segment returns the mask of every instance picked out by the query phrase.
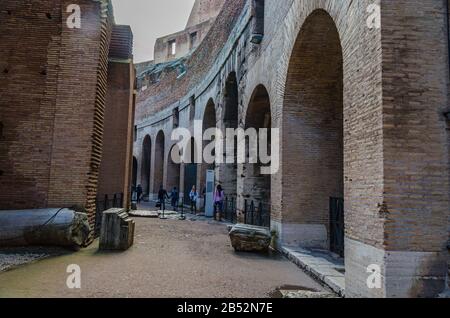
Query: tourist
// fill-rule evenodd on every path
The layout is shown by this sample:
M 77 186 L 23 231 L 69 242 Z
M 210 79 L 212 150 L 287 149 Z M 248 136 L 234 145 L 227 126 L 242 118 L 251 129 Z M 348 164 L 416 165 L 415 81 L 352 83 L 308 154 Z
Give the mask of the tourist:
M 161 184 L 158 194 L 158 202 L 160 206 L 160 208 L 163 212 L 165 209 L 165 200 L 168 199 L 169 199 L 169 197 L 166 190 L 164 189 L 162 185 Z
M 198 193 L 196 189 L 196 186 L 194 185 L 189 195 L 190 200 L 191 212 L 191 213 L 196 214 L 197 204 L 198 197 Z
M 225 194 L 223 190 L 221 185 L 218 185 L 215 192 L 214 196 L 215 216 L 215 220 L 220 221 L 218 222 L 222 221 L 223 206 L 225 198 Z
M 136 189 L 137 197 L 137 203 L 139 204 L 141 201 L 141 199 L 143 191 L 142 186 L 139 184 Z
M 172 190 L 170 197 L 171 197 L 171 204 L 174 211 L 177 211 L 178 207 L 179 197 L 179 193 L 177 187 L 174 187 Z

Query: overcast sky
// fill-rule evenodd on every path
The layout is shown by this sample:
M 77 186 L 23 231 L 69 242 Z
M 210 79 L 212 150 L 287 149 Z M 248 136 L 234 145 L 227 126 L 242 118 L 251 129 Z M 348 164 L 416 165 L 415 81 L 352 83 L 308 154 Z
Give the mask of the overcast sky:
M 134 58 L 136 63 L 153 59 L 153 50 L 156 39 L 160 37 L 183 30 L 186 26 L 189 15 L 195 0 L 113 0 L 114 12 L 116 23 L 130 25 L 132 29 L 134 37 Z

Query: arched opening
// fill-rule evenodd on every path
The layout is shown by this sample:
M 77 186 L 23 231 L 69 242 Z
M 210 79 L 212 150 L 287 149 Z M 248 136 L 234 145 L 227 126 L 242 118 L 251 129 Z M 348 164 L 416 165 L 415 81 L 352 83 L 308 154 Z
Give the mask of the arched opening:
M 195 139 L 191 138 L 190 142 L 188 143 L 186 148 L 183 152 L 184 160 L 184 193 L 185 203 L 188 200 L 190 191 L 192 190 L 193 186 L 197 186 L 197 174 L 198 164 L 195 159 L 198 158 L 198 150 L 196 146 Z M 199 189 L 196 190 L 200 193 Z
M 138 167 L 138 163 L 137 158 L 133 156 L 132 176 L 132 185 L 135 189 L 137 186 L 137 179 Z
M 203 121 L 203 135 L 209 128 L 216 128 L 217 121 L 216 118 L 216 110 L 215 105 L 212 99 L 210 99 L 207 104 L 204 114 Z M 203 156 L 203 161 L 201 167 L 199 170 L 199 183 L 200 187 L 199 191 L 203 191 L 206 186 L 206 176 L 207 170 L 215 170 L 215 163 L 210 163 L 205 162 L 205 158 Z M 208 141 L 204 140 L 203 143 L 203 149 L 215 140 Z M 215 155 L 215 151 L 211 154 Z
M 267 129 L 267 145 L 260 145 L 260 139 L 251 140 L 248 136 L 246 142 L 246 162 L 243 166 L 243 189 L 242 194 L 244 201 L 244 208 L 247 213 L 246 223 L 261 226 L 270 227 L 271 199 L 271 175 L 262 173 L 261 168 L 264 167 L 259 156 L 253 161 L 250 160 L 250 146 L 258 155 L 260 149 L 267 149 L 267 155 L 270 156 L 271 144 L 271 131 L 272 125 L 270 100 L 268 92 L 264 86 L 260 85 L 255 89 L 250 101 L 246 115 L 245 127 L 246 131 L 253 128 L 258 134 L 258 138 L 262 129 Z
M 344 230 L 343 207 L 344 190 L 343 171 L 343 54 L 338 31 L 334 22 L 328 13 L 318 9 L 307 18 L 297 38 L 290 61 L 287 77 L 283 111 L 283 222 L 298 230 L 289 237 L 283 237 L 288 243 L 308 247 L 326 248 L 342 255 L 344 251 Z
M 219 182 L 222 186 L 226 195 L 230 198 L 236 198 L 237 194 L 237 137 L 232 141 L 225 141 L 225 153 L 230 154 L 230 158 L 225 158 L 226 162 L 220 169 L 220 178 Z M 238 89 L 238 83 L 236 73 L 232 72 L 228 77 L 225 84 L 224 97 L 224 112 L 223 116 L 224 132 L 229 128 L 238 129 L 239 100 Z M 234 157 L 231 156 L 234 151 Z
M 165 136 L 163 131 L 160 131 L 157 135 L 156 139 L 155 148 L 155 154 L 154 187 L 153 192 L 156 194 L 159 190 L 160 187 L 164 185 L 164 166 L 165 144 Z
M 141 174 L 141 179 L 140 183 L 142 187 L 144 195 L 148 195 L 150 191 L 150 187 L 151 165 L 151 155 L 152 145 L 150 136 L 147 135 L 144 139 L 142 150 Z
M 175 186 L 179 191 L 180 185 L 180 162 L 181 164 L 180 155 L 180 150 L 178 146 L 179 145 L 175 145 L 170 149 L 172 150 L 168 153 L 167 164 L 167 191 L 168 191 L 172 190 Z

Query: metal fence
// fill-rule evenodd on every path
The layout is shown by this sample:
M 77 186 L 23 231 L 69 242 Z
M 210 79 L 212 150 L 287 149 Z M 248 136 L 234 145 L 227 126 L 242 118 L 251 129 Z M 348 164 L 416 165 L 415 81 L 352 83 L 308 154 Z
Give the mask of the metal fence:
M 265 204 L 261 202 L 257 203 L 251 200 L 244 200 L 244 218 L 243 222 L 246 224 L 251 225 L 266 227 L 270 227 L 270 218 L 271 208 L 270 204 Z M 237 205 L 237 201 L 235 197 L 226 197 L 224 203 L 223 218 L 227 221 L 231 223 L 238 223 Z
M 236 202 L 236 198 L 234 197 L 226 197 L 224 202 L 223 209 L 223 218 L 227 221 L 231 223 L 237 223 L 237 215 Z
M 270 204 L 265 204 L 261 202 L 255 204 L 255 201 L 251 201 L 245 200 L 244 207 L 244 220 L 245 224 L 258 226 L 265 227 L 270 227 L 270 220 L 271 208 Z
M 103 198 L 97 198 L 96 201 L 96 208 L 95 227 L 94 231 L 95 235 L 97 238 L 100 234 L 101 225 L 103 212 L 109 209 L 114 208 L 123 208 L 124 204 L 124 195 L 125 194 L 121 193 L 119 194 L 109 195 L 105 195 Z

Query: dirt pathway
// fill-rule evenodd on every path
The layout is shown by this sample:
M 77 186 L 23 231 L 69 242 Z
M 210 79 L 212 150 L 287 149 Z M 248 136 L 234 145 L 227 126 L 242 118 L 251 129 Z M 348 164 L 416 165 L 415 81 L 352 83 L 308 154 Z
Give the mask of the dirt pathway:
M 101 253 L 97 251 L 97 243 L 79 252 L 47 259 L 0 274 L 0 297 L 215 297 L 219 298 L 236 297 L 268 297 L 270 292 L 281 285 L 296 285 L 323 291 L 322 287 L 286 259 L 279 256 L 263 256 L 248 254 L 236 254 L 230 245 L 225 225 L 213 222 L 148 219 L 136 219 L 137 230 L 134 247 L 123 253 Z M 81 268 L 82 285 L 80 290 L 69 290 L 66 285 L 67 274 L 66 269 L 69 264 L 78 264 Z

